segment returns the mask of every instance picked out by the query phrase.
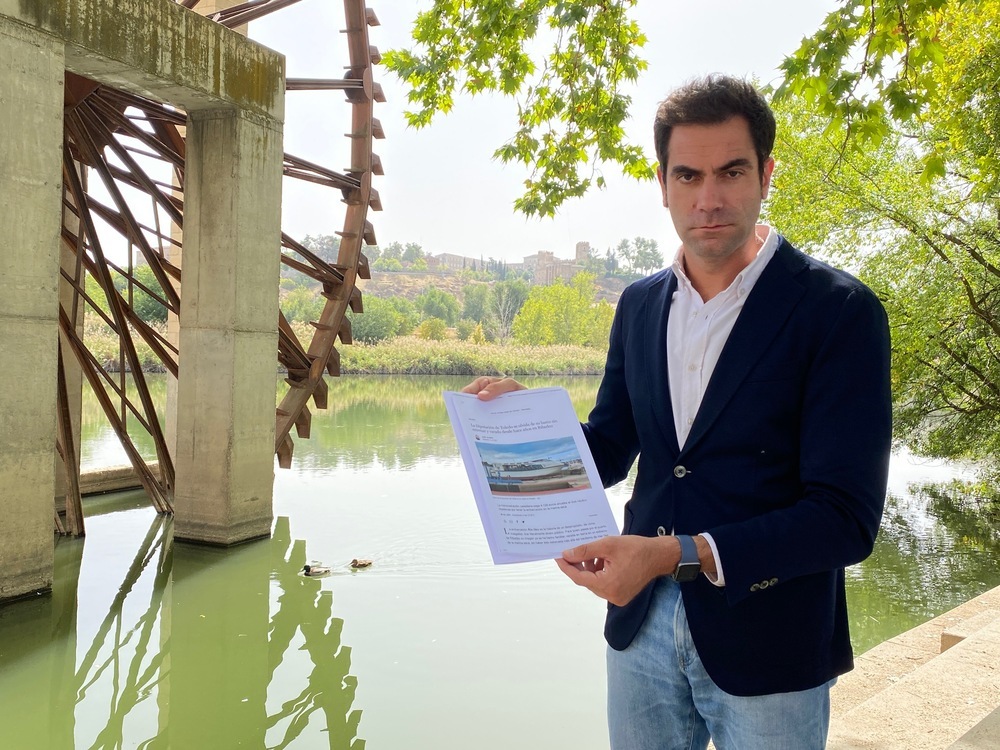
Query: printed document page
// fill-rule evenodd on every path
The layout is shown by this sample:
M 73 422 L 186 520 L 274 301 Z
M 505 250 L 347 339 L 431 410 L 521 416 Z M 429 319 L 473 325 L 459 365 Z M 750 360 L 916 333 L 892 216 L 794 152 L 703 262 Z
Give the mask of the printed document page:
M 514 391 L 485 402 L 473 395 L 445 391 L 444 398 L 495 564 L 534 561 L 560 557 L 563 550 L 619 532 L 599 476 L 567 391 L 561 387 Z

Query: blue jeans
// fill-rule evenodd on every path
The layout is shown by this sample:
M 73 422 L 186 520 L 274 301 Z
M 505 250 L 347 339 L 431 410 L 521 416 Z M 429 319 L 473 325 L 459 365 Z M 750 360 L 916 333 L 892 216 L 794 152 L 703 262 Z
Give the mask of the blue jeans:
M 825 747 L 829 723 L 829 683 L 810 690 L 749 697 L 732 696 L 718 688 L 704 669 L 692 640 L 680 594 L 680 585 L 666 577 L 657 583 L 647 619 L 631 645 L 623 652 L 608 649 L 608 716 L 612 750 L 705 750 L 711 737 L 718 750 L 821 750 Z

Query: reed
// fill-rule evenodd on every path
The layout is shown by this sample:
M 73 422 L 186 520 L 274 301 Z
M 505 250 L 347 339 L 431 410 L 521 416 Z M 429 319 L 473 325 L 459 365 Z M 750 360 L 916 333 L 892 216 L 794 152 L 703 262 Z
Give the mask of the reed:
M 586 347 L 572 346 L 540 346 L 477 344 L 458 340 L 431 341 L 410 337 L 401 337 L 375 345 L 356 344 L 340 347 L 342 374 L 387 374 L 462 375 L 467 376 L 504 374 L 514 376 L 549 375 L 601 375 L 605 361 L 605 351 Z

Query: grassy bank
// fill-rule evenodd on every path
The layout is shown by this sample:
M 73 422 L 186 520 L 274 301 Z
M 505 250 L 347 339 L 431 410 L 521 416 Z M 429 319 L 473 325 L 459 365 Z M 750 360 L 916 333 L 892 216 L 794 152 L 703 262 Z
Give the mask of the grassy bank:
M 411 374 L 466 375 L 502 374 L 513 375 L 599 375 L 603 372 L 605 352 L 597 349 L 573 346 L 535 346 L 476 344 L 456 340 L 430 341 L 409 337 L 402 337 L 376 345 L 355 345 L 340 347 L 342 373 L 347 374 Z
M 337 346 L 341 356 L 341 373 L 349 374 L 481 375 L 485 374 L 532 375 L 600 375 L 603 371 L 605 352 L 597 349 L 573 346 L 533 346 L 484 344 L 480 345 L 458 340 L 433 341 L 410 337 L 401 337 L 375 345 L 356 344 Z M 117 371 L 120 365 L 118 340 L 107 331 L 94 328 L 85 332 L 86 344 L 108 370 Z M 163 367 L 147 346 L 139 342 L 136 349 L 145 372 L 164 372 Z

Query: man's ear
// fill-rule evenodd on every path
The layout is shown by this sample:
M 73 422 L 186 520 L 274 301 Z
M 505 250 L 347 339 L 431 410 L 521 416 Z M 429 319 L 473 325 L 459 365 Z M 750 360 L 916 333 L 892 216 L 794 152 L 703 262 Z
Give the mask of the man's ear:
M 658 165 L 656 172 L 657 180 L 661 189 L 663 207 L 668 208 L 667 187 L 666 189 L 665 178 L 662 171 L 662 167 Z
M 761 198 L 764 199 L 768 196 L 772 176 L 775 165 L 775 161 L 773 157 L 768 157 L 764 164 L 764 167 L 762 177 L 762 183 Z

